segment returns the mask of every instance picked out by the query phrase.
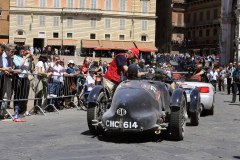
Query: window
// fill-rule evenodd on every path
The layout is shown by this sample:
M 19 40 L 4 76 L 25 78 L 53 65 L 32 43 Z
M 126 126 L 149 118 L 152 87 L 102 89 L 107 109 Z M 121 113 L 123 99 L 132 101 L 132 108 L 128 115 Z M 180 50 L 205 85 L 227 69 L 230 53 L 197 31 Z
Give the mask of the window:
M 86 0 L 80 0 L 80 6 L 78 6 L 82 9 L 85 8 L 86 4 Z
M 120 19 L 120 30 L 124 30 L 125 28 L 125 19 Z
M 192 32 L 188 31 L 188 37 L 191 37 L 191 33 Z
M 71 33 L 67 33 L 67 38 L 73 38 L 73 34 Z
M 195 38 L 195 30 L 193 30 L 192 33 L 192 38 Z
M 189 23 L 190 23 L 191 19 L 191 14 L 187 14 L 186 17 L 186 22 Z
M 43 15 L 39 16 L 39 25 L 41 26 L 45 26 L 45 16 L 41 16 Z
M 96 0 L 91 0 L 91 9 L 96 9 L 97 7 L 96 8 L 97 3 L 96 5 Z
M 148 25 L 147 21 L 148 22 L 147 20 L 143 20 L 142 23 L 142 30 L 147 30 L 148 26 L 147 23 Z
M 105 40 L 110 40 L 110 34 L 105 34 Z
M 92 33 L 90 35 L 90 39 L 96 39 L 96 34 Z
M 214 28 L 213 30 L 213 34 L 215 37 L 218 33 L 218 32 L 216 28 Z
M 17 34 L 22 36 L 23 35 L 23 31 L 21 30 L 20 30 L 17 32 L 19 33 Z
M 24 0 L 17 0 L 17 6 L 20 7 L 24 7 Z
M 44 0 L 40 0 L 40 8 L 45 8 L 46 4 L 46 1 Z
M 60 0 L 54 0 L 54 8 L 60 8 Z
M 178 15 L 177 24 L 177 26 L 182 26 L 183 25 L 182 21 L 183 23 L 183 14 L 181 13 L 176 14 Z
M 53 17 L 53 26 L 59 26 L 59 17 Z
M 210 20 L 210 12 L 209 9 L 206 13 L 206 20 Z
M 214 9 L 214 19 L 217 19 L 218 17 L 218 9 Z
M 73 0 L 67 0 L 67 8 L 72 9 L 73 7 Z
M 2 8 L 0 6 L 0 16 L 2 16 Z
M 39 32 L 38 35 L 39 38 L 45 38 L 45 32 Z
M 200 12 L 199 16 L 199 20 L 202 21 L 203 21 L 203 12 Z
M 126 9 L 126 0 L 120 0 L 120 11 L 125 11 Z
M 208 28 L 206 31 L 206 36 L 208 37 L 210 34 L 210 32 Z
M 125 35 L 119 35 L 119 40 L 125 40 Z
M 193 16 L 193 22 L 196 23 L 197 19 L 197 13 L 195 12 Z
M 73 17 L 67 17 L 67 27 L 72 27 L 73 25 Z
M 107 29 L 111 28 L 111 20 L 109 19 L 105 19 L 105 29 Z
M 141 41 L 146 41 L 147 39 L 146 35 L 142 35 L 141 37 Z
M 105 2 L 107 3 L 105 4 L 106 6 L 105 5 L 106 10 L 112 10 L 112 0 L 106 0 Z
M 91 22 L 90 20 L 91 24 L 91 28 L 96 28 L 96 18 L 91 18 Z
M 142 11 L 143 13 L 147 13 L 148 11 L 148 2 L 150 1 L 146 0 L 142 0 Z
M 199 37 L 202 37 L 202 30 L 199 30 Z
M 53 32 L 53 38 L 59 38 L 59 33 L 57 32 Z
M 22 26 L 24 24 L 23 20 L 24 22 L 24 16 L 21 15 L 17 15 L 17 24 L 18 26 Z

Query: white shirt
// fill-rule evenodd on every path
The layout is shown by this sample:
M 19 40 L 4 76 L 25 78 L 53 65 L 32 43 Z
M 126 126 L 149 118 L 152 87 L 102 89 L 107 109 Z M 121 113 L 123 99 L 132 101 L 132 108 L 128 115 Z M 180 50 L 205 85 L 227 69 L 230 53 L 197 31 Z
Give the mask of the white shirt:
M 218 72 L 216 71 L 212 72 L 214 71 L 210 71 L 211 78 L 210 81 L 213 80 L 217 80 Z
M 44 64 L 42 61 L 41 61 L 37 62 L 37 63 L 35 67 L 35 73 L 38 74 L 38 70 L 41 66 L 42 69 L 42 73 L 46 73 L 46 71 L 47 71 L 49 67 L 47 63 L 45 61 L 45 67 Z
M 90 85 L 92 84 L 95 84 L 95 80 L 92 76 L 88 75 L 86 78 L 86 83 L 85 84 L 87 87 L 87 91 L 90 91 L 94 88 Z

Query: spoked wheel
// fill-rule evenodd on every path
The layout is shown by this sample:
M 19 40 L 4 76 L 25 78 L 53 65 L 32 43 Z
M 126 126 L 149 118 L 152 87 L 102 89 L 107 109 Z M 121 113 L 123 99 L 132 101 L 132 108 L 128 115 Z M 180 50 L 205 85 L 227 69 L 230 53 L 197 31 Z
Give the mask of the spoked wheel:
M 185 128 L 187 117 L 187 112 L 185 96 L 183 96 L 180 108 L 176 107 L 173 108 L 171 114 L 170 120 L 171 134 L 173 139 L 177 141 L 183 140 L 184 136 Z
M 101 134 L 102 131 L 100 126 L 99 125 L 101 122 L 103 113 L 105 112 L 105 104 L 104 102 L 106 98 L 104 93 L 102 92 L 101 92 L 98 97 L 97 102 L 99 103 L 90 103 L 88 104 L 87 113 L 87 120 L 89 129 L 91 133 L 91 134 L 96 135 Z

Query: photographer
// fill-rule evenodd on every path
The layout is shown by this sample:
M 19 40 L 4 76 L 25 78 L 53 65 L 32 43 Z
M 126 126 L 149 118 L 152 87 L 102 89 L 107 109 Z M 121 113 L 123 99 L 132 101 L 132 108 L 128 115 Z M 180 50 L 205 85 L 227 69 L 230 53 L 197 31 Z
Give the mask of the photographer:
M 237 67 L 233 72 L 233 85 L 232 83 L 233 87 L 233 94 L 231 103 L 235 103 L 236 101 L 236 95 L 237 93 L 238 85 L 240 85 L 240 63 L 238 63 Z M 240 94 L 239 96 L 239 102 L 240 100 Z

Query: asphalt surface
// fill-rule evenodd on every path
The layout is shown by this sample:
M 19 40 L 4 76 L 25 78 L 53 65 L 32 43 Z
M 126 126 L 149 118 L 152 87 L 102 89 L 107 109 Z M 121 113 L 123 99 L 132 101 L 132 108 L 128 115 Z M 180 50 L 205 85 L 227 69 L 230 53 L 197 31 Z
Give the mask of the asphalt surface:
M 200 117 L 200 123 L 198 127 L 187 126 L 184 140 L 176 142 L 171 140 L 166 137 L 156 137 L 151 134 L 129 135 L 110 135 L 103 137 L 95 137 L 91 135 L 88 130 L 86 118 L 86 112 L 73 109 L 63 110 L 59 113 L 47 113 L 46 117 L 39 115 L 34 115 L 25 118 L 27 122 L 0 121 L 0 160 L 80 160 L 98 160 L 102 159 L 107 160 L 181 160 L 217 160 L 240 159 L 240 101 L 235 104 L 230 104 L 231 96 L 224 93 L 217 93 L 215 99 L 215 116 Z

